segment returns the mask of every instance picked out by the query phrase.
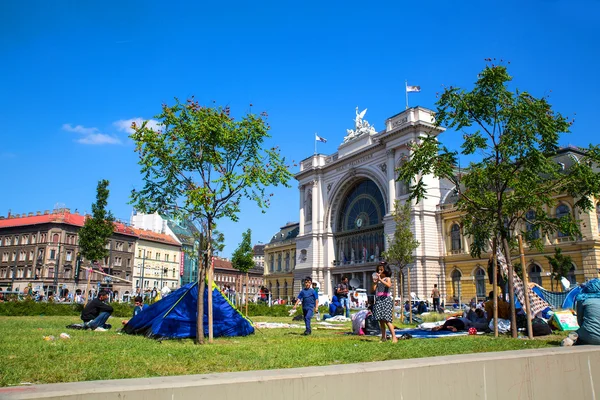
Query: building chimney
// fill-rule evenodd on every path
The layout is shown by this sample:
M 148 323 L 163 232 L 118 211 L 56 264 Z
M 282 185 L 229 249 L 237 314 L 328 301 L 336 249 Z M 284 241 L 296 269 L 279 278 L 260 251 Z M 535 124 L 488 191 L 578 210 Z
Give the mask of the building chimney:
M 51 212 L 49 210 L 45 210 L 44 213 L 44 215 L 47 215 Z
M 39 212 L 38 210 L 36 213 L 37 216 L 40 216 L 41 214 L 40 210 Z
M 15 217 L 16 218 L 20 218 L 20 214 L 16 214 Z
M 33 212 L 29 212 L 28 215 L 28 216 L 32 216 L 35 214 Z

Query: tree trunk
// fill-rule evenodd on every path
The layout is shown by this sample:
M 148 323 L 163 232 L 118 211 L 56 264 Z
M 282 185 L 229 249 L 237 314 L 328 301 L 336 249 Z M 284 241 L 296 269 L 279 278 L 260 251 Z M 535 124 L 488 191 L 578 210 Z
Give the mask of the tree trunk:
M 245 309 L 246 317 L 248 317 L 248 288 L 249 280 L 248 273 L 246 273 L 246 277 L 245 294 Z
M 532 317 L 530 305 L 529 291 L 528 278 L 526 273 L 523 273 L 524 297 L 525 304 L 524 306 L 526 311 L 527 323 L 528 335 L 529 339 L 533 339 L 532 322 Z M 520 253 L 520 257 L 521 265 L 525 265 L 525 258 L 523 245 L 522 240 L 522 236 L 518 234 L 518 240 Z
M 409 323 L 412 323 L 412 302 L 411 285 L 410 266 L 407 266 L 407 288 L 409 300 Z
M 212 295 L 213 291 L 213 269 L 212 246 L 212 220 L 209 218 L 207 221 L 207 255 L 208 289 L 207 293 L 208 307 L 208 325 L 209 343 L 213 343 L 213 299 Z
M 494 337 L 498 338 L 498 277 L 497 254 L 497 240 L 495 237 L 493 240 L 492 251 L 493 251 L 491 260 L 492 264 L 493 291 L 493 299 L 491 299 L 493 302 L 493 317 Z
M 204 344 L 204 326 L 203 322 L 204 308 L 204 291 L 206 286 L 205 282 L 206 262 L 206 255 L 202 255 L 202 246 L 199 246 L 198 251 L 198 268 L 199 266 L 198 275 L 198 302 L 197 317 L 197 321 L 196 328 L 197 326 L 196 344 Z
M 506 238 L 502 238 L 506 262 L 508 267 L 508 286 L 510 303 L 511 325 L 511 332 L 513 338 L 517 338 L 516 313 L 515 308 L 514 285 L 514 281 L 513 270 L 512 262 L 510 256 L 510 249 Z

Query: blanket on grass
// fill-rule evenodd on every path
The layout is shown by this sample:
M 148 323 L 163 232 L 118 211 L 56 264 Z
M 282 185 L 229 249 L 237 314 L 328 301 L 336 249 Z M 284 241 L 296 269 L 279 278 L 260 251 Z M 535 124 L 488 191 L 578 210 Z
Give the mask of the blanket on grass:
M 426 338 L 437 338 L 455 336 L 464 336 L 469 334 L 465 331 L 458 332 L 444 331 L 435 331 L 420 329 L 396 329 L 395 332 L 396 336 L 399 337 L 406 334 L 410 334 L 413 339 Z

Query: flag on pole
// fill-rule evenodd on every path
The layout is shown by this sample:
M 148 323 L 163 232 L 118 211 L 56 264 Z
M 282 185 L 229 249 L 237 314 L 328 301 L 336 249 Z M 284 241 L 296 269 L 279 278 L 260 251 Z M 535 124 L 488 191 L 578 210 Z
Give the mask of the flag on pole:
M 408 86 L 407 84 L 406 89 L 406 91 L 409 92 L 419 92 L 421 91 L 420 86 Z
M 325 143 L 328 141 L 326 139 L 315 134 L 315 140 L 318 141 Z

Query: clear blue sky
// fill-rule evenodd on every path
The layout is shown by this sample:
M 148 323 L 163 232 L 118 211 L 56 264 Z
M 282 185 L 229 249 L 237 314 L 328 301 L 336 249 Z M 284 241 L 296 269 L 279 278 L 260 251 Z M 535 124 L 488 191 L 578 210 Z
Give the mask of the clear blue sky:
M 353 122 L 355 107 L 369 108 L 365 118 L 380 131 L 386 118 L 404 110 L 404 80 L 421 87 L 423 92 L 411 94 L 410 103 L 434 109 L 435 95 L 443 84 L 471 88 L 487 57 L 509 60 L 515 86 L 539 96 L 548 95 L 555 109 L 577 119 L 570 134 L 561 139 L 561 144 L 587 145 L 598 142 L 595 121 L 598 114 L 600 35 L 600 1 L 476 1 L 384 2 L 320 1 L 208 2 L 106 1 L 102 2 L 5 0 L 0 3 L 0 74 L 3 84 L 0 93 L 0 188 L 0 215 L 50 209 L 60 202 L 73 210 L 90 211 L 98 179 L 110 179 L 109 207 L 117 217 L 128 221 L 132 206 L 128 205 L 130 190 L 142 185 L 134 151 L 123 122 L 136 118 L 149 119 L 160 111 L 160 104 L 193 95 L 203 104 L 229 105 L 236 116 L 250 111 L 268 111 L 273 137 L 288 160 L 300 160 L 313 154 L 315 132 L 329 141 L 318 145 L 319 152 L 333 154 Z M 226 235 L 226 257 L 235 250 L 245 229 L 253 229 L 253 242 L 267 242 L 285 222 L 298 220 L 298 192 L 295 180 L 290 189 L 276 189 L 268 214 L 259 214 L 253 204 L 243 204 L 239 223 L 224 221 L 218 227 Z M 455 148 L 454 134 L 447 131 L 440 139 Z

